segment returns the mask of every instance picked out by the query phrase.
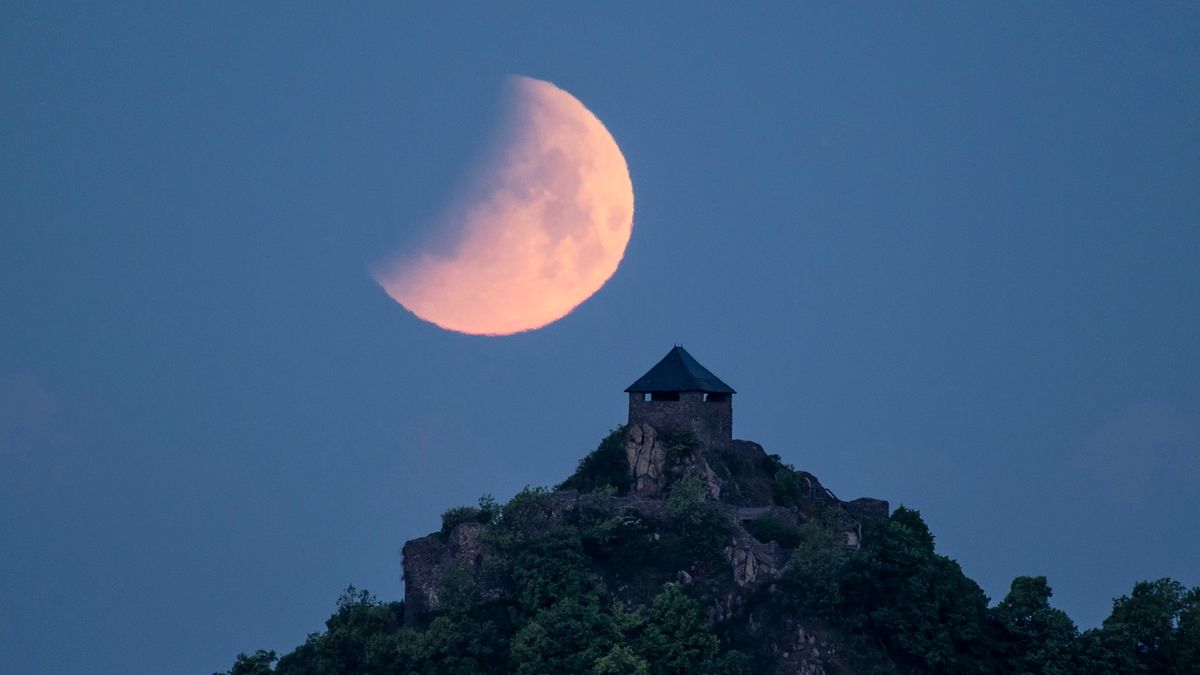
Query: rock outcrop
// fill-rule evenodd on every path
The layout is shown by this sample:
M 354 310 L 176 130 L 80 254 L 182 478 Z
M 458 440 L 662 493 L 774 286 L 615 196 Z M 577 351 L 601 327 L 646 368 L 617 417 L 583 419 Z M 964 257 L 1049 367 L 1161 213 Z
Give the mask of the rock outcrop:
M 732 528 L 731 542 L 724 550 L 725 556 L 731 567 L 734 581 L 738 587 L 745 588 L 776 575 L 787 561 L 786 552 L 774 541 L 766 543 L 760 542 L 747 532 L 743 526 Z
M 632 489 L 635 494 L 652 496 L 660 494 L 666 484 L 666 449 L 653 426 L 645 424 L 635 424 L 628 429 L 624 446 L 633 484 Z

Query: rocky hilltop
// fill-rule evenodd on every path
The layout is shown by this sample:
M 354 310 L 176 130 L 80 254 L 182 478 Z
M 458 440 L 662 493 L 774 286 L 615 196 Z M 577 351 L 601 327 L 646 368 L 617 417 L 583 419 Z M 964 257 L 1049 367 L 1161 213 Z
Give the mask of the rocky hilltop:
M 706 436 L 638 421 L 613 431 L 555 490 L 527 488 L 502 505 L 485 496 L 477 505 L 446 510 L 440 530 L 404 545 L 405 599 L 387 602 L 350 586 L 322 630 L 282 657 L 266 650 L 240 655 L 226 675 L 516 674 L 666 675 L 1012 673 L 1112 674 L 1195 673 L 1200 659 L 1200 591 L 1168 578 L 1136 583 L 1130 595 L 1117 598 L 1102 626 L 1079 632 L 1066 614 L 1050 605 L 1051 589 L 1045 577 L 1016 577 L 1007 596 L 994 606 L 953 560 L 935 553 L 933 536 L 916 511 L 872 499 L 839 500 L 812 475 L 792 468 L 754 443 L 727 439 L 719 415 Z
M 280 659 L 268 650 L 240 656 L 229 675 L 320 675 L 369 673 L 666 675 L 1002 673 L 1195 673 L 1200 659 L 1200 592 L 1169 579 L 1137 583 L 1130 597 L 1117 598 L 1103 626 L 1080 633 L 1066 614 L 1050 605 L 1051 589 L 1044 577 L 1016 577 L 1007 596 L 994 606 L 956 562 L 935 552 L 933 535 L 916 511 L 867 497 L 843 502 L 808 472 L 797 470 L 753 442 L 733 439 L 733 390 L 678 345 L 628 388 L 629 419 L 580 460 L 577 471 L 553 490 L 527 488 L 502 505 L 485 495 L 477 505 L 446 510 L 440 530 L 403 545 L 404 601 L 382 602 L 350 586 L 322 631 Z
M 843 557 L 860 548 L 864 522 L 887 520 L 889 503 L 875 498 L 841 501 L 812 474 L 792 468 L 754 442 L 738 440 L 716 450 L 685 434 L 661 432 L 647 423 L 618 428 L 554 491 L 536 492 L 537 505 L 522 524 L 522 536 L 567 527 L 586 530 L 600 526 L 612 527 L 607 541 L 583 542 L 587 560 L 614 600 L 630 611 L 649 604 L 666 583 L 677 583 L 700 602 L 708 623 L 729 630 L 734 624 L 749 637 L 763 631 L 753 612 L 756 596 L 772 592 L 772 584 L 791 559 L 801 541 L 816 534 L 830 557 Z M 464 507 L 447 512 L 443 530 L 405 543 L 403 553 L 405 625 L 424 626 L 443 609 L 443 594 L 466 577 L 478 590 L 481 601 L 501 606 L 517 602 L 518 585 L 495 560 L 505 555 L 490 533 L 499 511 L 486 505 L 481 508 Z M 788 639 L 772 641 L 776 673 L 821 673 L 839 647 L 798 623 L 788 627 Z

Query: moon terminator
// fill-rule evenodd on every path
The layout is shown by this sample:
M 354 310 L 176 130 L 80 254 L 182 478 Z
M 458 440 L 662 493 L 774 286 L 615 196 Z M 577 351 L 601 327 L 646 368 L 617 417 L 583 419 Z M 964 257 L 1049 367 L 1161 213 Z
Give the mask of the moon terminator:
M 516 76 L 510 80 L 509 124 L 499 152 L 483 172 L 474 190 L 462 191 L 452 201 L 453 208 L 437 224 L 439 231 L 451 231 L 456 237 L 446 252 L 400 252 L 371 272 L 389 296 L 420 318 L 448 330 L 477 335 L 504 335 L 541 328 L 564 317 L 600 289 L 618 268 L 632 231 L 633 192 L 627 164 L 616 142 L 602 123 L 573 96 L 549 82 Z

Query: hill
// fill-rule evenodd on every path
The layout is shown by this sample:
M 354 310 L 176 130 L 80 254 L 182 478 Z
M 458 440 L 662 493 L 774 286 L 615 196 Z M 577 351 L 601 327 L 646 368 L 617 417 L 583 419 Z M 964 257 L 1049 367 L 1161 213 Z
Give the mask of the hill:
M 738 441 L 715 447 L 685 433 L 664 434 L 642 423 L 614 430 L 557 489 L 527 488 L 502 505 L 485 496 L 475 505 L 446 510 L 440 530 L 404 545 L 405 599 L 386 603 L 352 587 L 341 597 L 324 630 L 281 658 L 268 651 L 239 655 L 230 674 L 439 673 L 779 673 L 1200 673 L 1200 587 L 1189 590 L 1171 579 L 1137 583 L 1130 594 L 1114 600 L 1113 612 L 1101 627 L 1080 633 L 1067 615 L 1050 605 L 1051 589 L 1044 577 L 1017 577 L 1008 595 L 994 606 L 956 562 L 936 552 L 933 536 L 917 511 L 867 498 L 842 502 L 812 474 L 792 468 L 754 442 Z

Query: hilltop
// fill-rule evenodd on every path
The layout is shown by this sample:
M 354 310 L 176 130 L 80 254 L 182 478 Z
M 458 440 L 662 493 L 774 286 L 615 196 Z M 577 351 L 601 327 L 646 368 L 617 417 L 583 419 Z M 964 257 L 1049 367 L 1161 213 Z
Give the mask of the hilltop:
M 706 443 L 689 434 L 638 424 L 617 428 L 579 462 L 578 470 L 555 489 L 527 488 L 502 505 L 484 496 L 477 505 L 447 509 L 438 531 L 404 545 L 405 599 L 385 603 L 349 587 L 322 631 L 276 662 L 273 651 L 240 656 L 230 673 L 779 673 L 1195 673 L 1200 659 L 1200 592 L 1168 579 L 1136 584 L 1131 594 L 1115 600 L 1112 614 L 1101 627 L 1081 633 L 1065 613 L 1050 606 L 1051 588 L 1044 577 L 1017 577 L 1008 595 L 994 606 L 956 562 L 935 552 L 934 537 L 916 511 L 875 499 L 840 500 L 811 474 L 791 467 L 753 442 Z
M 1080 633 L 1066 614 L 1050 605 L 1051 589 L 1044 577 L 1018 577 L 1007 597 L 995 606 L 954 561 L 936 553 L 933 536 L 918 512 L 869 497 L 842 502 L 812 474 L 792 467 L 754 442 L 733 439 L 733 389 L 678 345 L 628 388 L 629 418 L 580 461 L 575 472 L 553 490 L 526 488 L 502 506 L 486 495 L 477 504 L 446 510 L 439 531 L 404 544 L 405 599 L 383 604 L 365 592 L 347 589 L 325 630 L 279 660 L 276 672 L 293 675 L 349 673 L 738 675 L 742 674 L 817 675 L 840 673 L 1194 673 L 1200 660 L 1200 591 L 1167 579 L 1135 585 L 1132 596 L 1119 599 L 1103 628 Z M 231 674 L 250 675 L 272 672 L 273 652 L 240 657 Z

